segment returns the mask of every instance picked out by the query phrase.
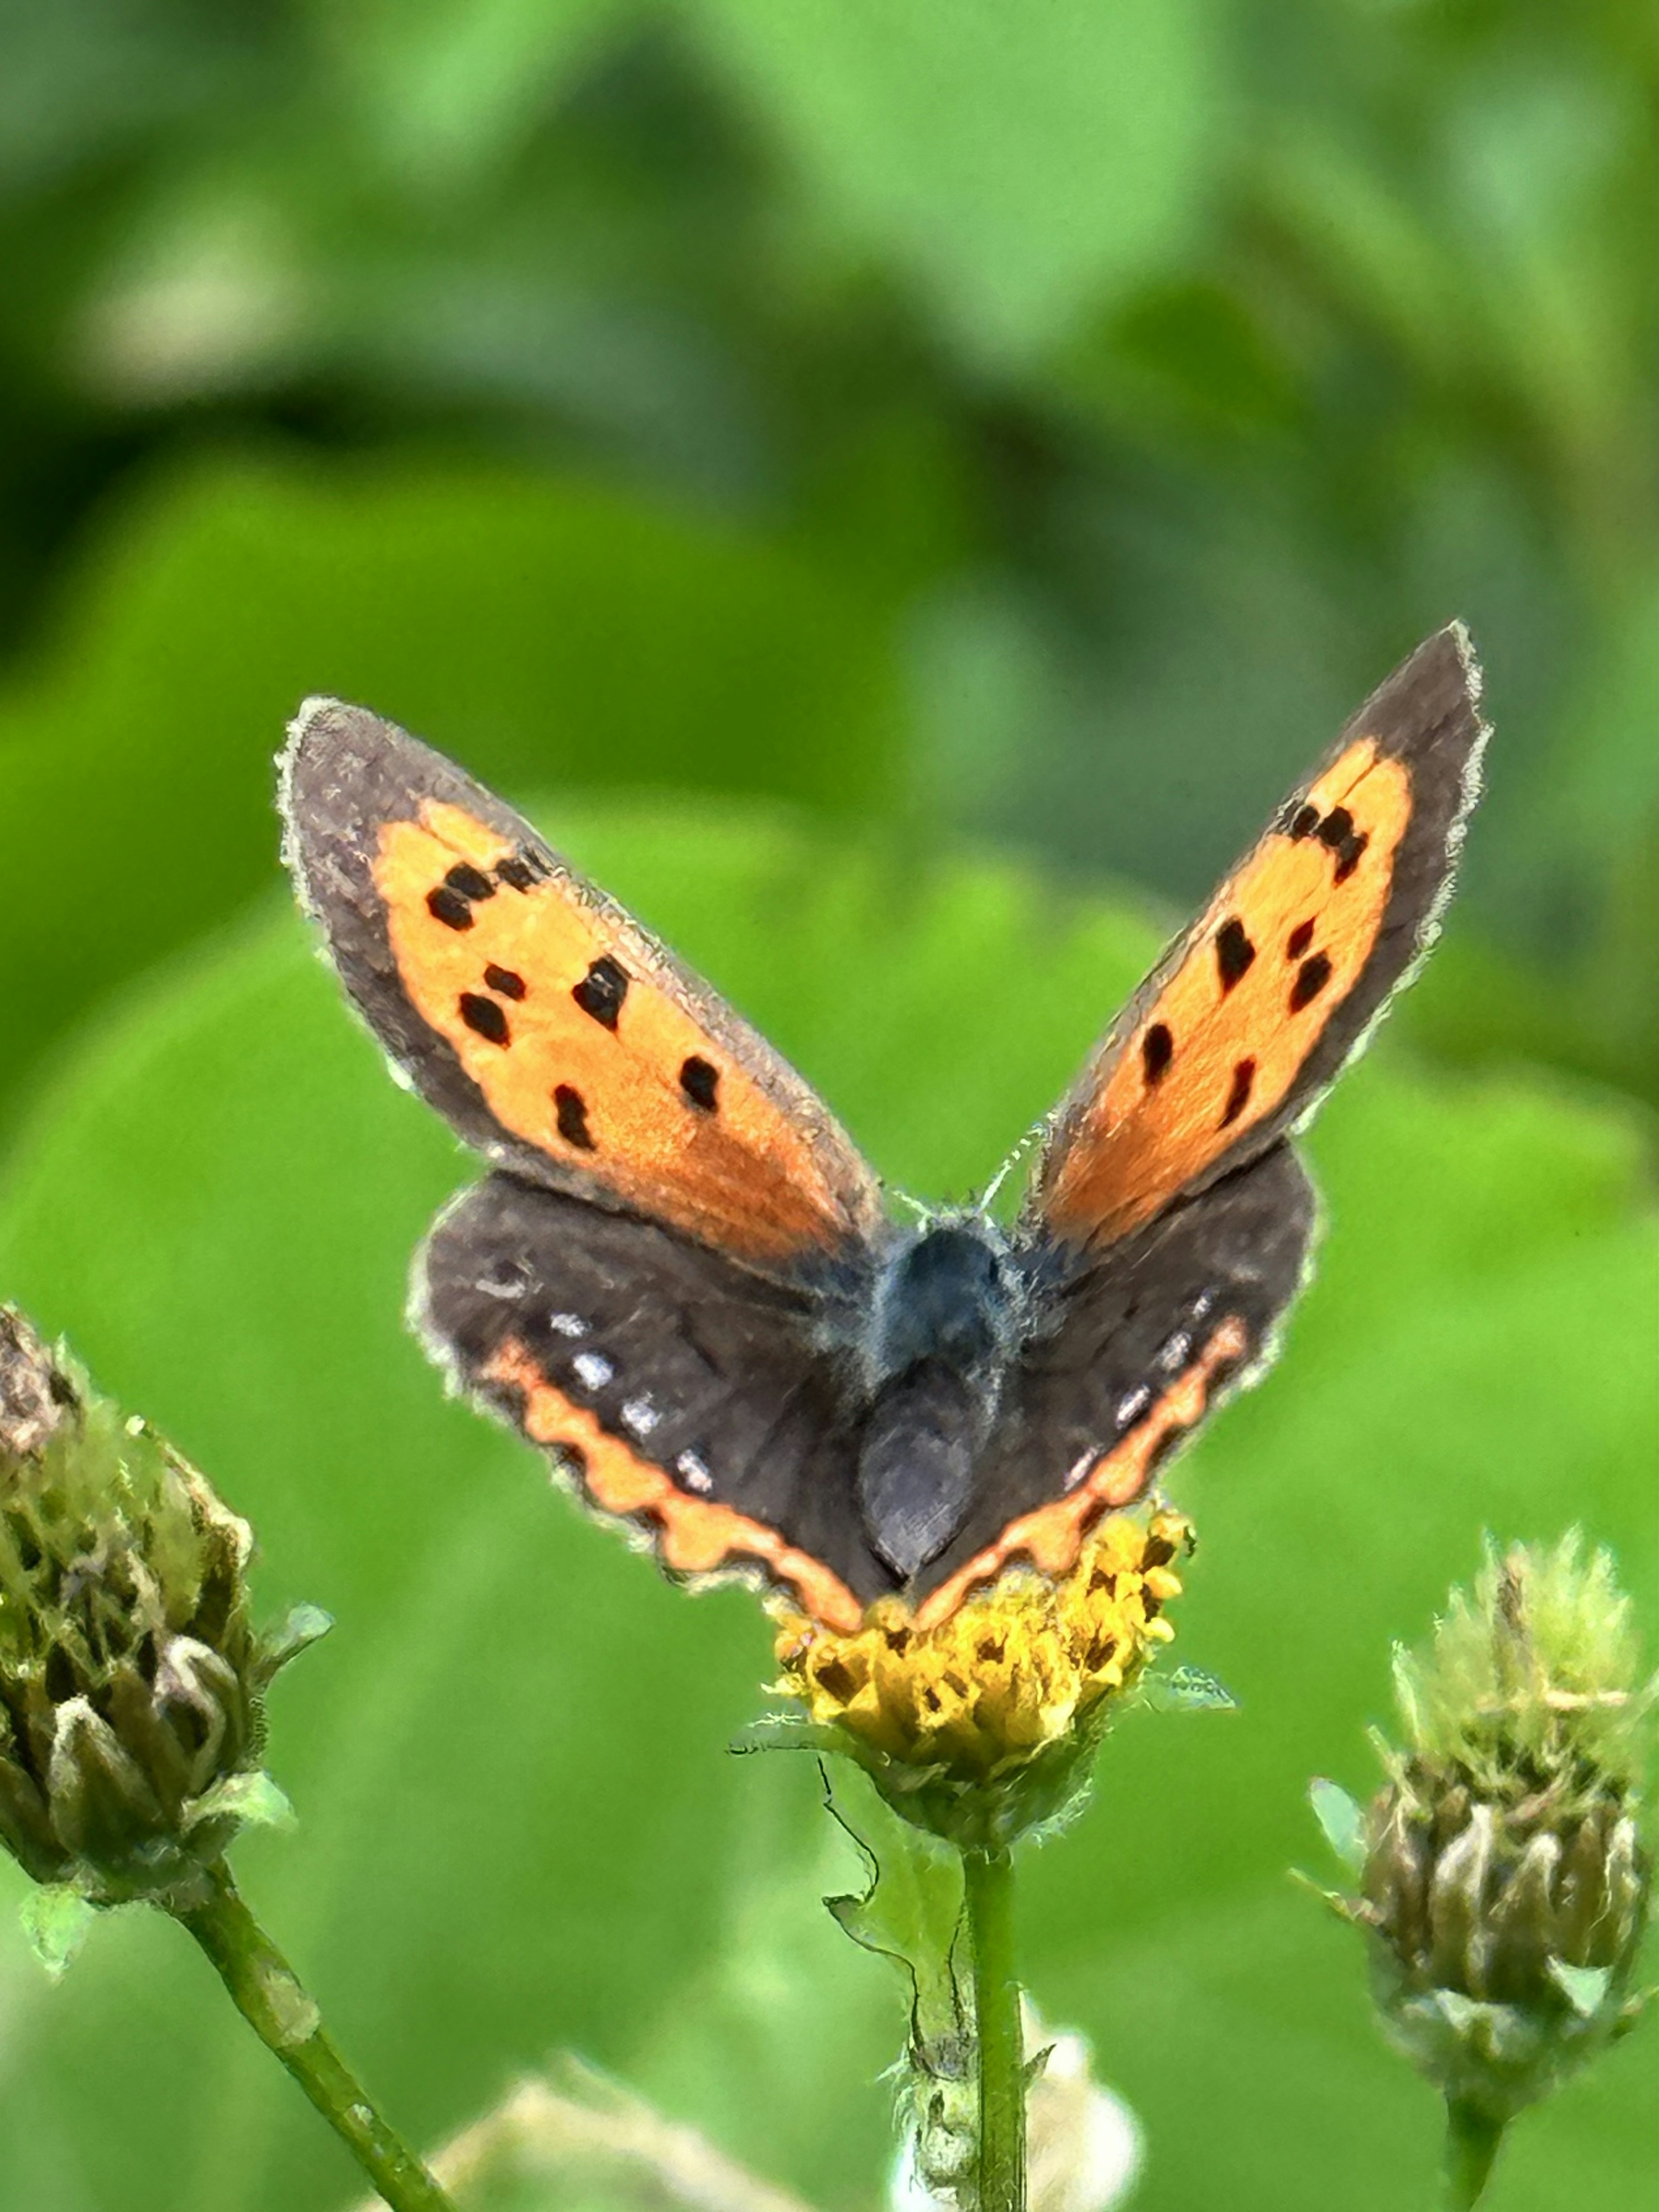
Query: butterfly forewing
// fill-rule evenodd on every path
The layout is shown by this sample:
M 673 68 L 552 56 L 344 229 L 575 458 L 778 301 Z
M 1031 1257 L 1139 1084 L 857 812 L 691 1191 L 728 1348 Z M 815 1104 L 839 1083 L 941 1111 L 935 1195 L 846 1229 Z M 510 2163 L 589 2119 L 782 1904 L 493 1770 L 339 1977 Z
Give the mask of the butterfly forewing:
M 1050 1231 L 1072 1239 L 1106 1241 L 1128 1234 L 1177 1197 L 1261 1152 L 1301 1121 L 1360 1042 L 1428 941 L 1449 885 L 1486 732 L 1478 713 L 1479 675 L 1464 634 L 1454 626 L 1423 645 L 1361 708 L 1317 774 L 1292 794 L 1262 838 L 1137 994 L 1060 1109 L 1033 1183 L 1030 1211 Z
M 283 777 L 289 854 L 306 902 L 325 924 L 335 962 L 362 1013 L 419 1089 L 468 1139 L 500 1163 L 550 1185 L 659 1218 L 763 1268 L 859 1240 L 879 1216 L 877 1182 L 813 1093 L 757 1034 L 612 902 L 586 883 L 516 815 L 436 754 L 365 709 L 313 701 L 295 724 Z

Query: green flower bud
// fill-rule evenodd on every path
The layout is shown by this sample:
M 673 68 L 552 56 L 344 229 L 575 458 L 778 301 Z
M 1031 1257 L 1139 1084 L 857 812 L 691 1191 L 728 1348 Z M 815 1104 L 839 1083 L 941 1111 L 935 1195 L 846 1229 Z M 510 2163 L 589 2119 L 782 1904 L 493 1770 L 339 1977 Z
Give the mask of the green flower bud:
M 1639 1789 L 1654 1685 L 1641 1682 L 1629 1610 L 1606 1552 L 1585 1559 L 1576 1532 L 1548 1553 L 1518 1547 L 1502 1558 L 1491 1550 L 1471 1595 L 1456 1589 L 1425 1653 L 1396 1655 L 1395 1680 L 1406 1747 L 1381 1747 L 1390 1780 L 1353 1829 L 1361 1894 L 1341 1906 L 1369 1935 L 1374 1994 L 1389 2035 L 1451 2101 L 1501 2126 L 1635 2020 L 1631 1984 L 1649 1907 L 1650 1864 L 1638 1828 Z
M 151 1428 L 96 1396 L 66 1358 L 50 1352 L 19 1314 L 0 1307 L 0 1839 L 38 1883 L 69 1886 L 97 1905 L 145 1898 L 172 1905 L 190 1903 L 240 1825 L 276 1814 L 281 1796 L 259 1771 L 264 1692 L 277 1667 L 327 1626 L 323 1615 L 301 1613 L 277 1640 L 264 1642 L 250 1628 L 246 1578 L 252 1534 Z

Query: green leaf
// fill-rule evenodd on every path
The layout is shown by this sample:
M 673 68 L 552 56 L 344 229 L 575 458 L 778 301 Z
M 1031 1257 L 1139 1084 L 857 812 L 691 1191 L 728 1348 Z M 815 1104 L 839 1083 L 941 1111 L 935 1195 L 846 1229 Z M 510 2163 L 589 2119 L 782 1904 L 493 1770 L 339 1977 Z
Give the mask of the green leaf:
M 1168 1669 L 1155 1668 L 1145 1676 L 1135 1691 L 1136 1702 L 1154 1711 L 1237 1711 L 1238 1703 L 1223 1684 L 1200 1668 L 1181 1663 Z
M 1576 1966 L 1562 1960 L 1552 1958 L 1548 1962 L 1548 1972 L 1581 2019 L 1590 2020 L 1604 2007 L 1611 1981 L 1610 1972 L 1605 1968 Z
M 911 278 L 969 351 L 997 362 L 1018 362 L 1048 349 L 1087 307 L 1114 297 L 1173 252 L 1204 193 L 1214 138 L 1213 33 L 1204 9 L 1191 0 L 700 0 L 684 10 L 688 25 L 732 71 L 765 129 L 783 141 L 827 222 Z
M 904 1972 L 913 1991 L 913 2025 L 917 2041 L 927 2050 L 963 2035 L 969 1999 L 953 1966 L 953 1954 L 963 1913 L 963 1882 L 960 1856 L 901 1819 L 882 1799 L 866 1776 L 843 1765 L 825 1773 L 825 1803 L 860 1853 L 869 1878 L 862 1892 L 825 1898 L 825 1905 L 841 1929 L 860 1946 L 894 1960 Z
M 820 1756 L 845 1755 L 845 1740 L 834 1728 L 795 1716 L 770 1714 L 754 1721 L 738 1731 L 729 1747 L 736 1753 L 744 1754 L 775 1750 L 807 1751 Z
M 79 1954 L 98 1913 L 96 1909 L 72 1886 L 32 1887 L 25 1893 L 19 1907 L 20 1923 L 31 1948 L 52 1979 L 59 1980 Z
M 1363 1810 L 1357 1802 L 1337 1784 L 1323 1778 L 1316 1778 L 1308 1785 L 1309 1802 L 1328 1844 L 1346 1873 L 1357 1879 L 1363 1871 L 1366 1856 Z
M 256 1771 L 228 1777 L 190 1805 L 185 1825 L 189 1830 L 209 1820 L 232 1817 L 246 1826 L 291 1831 L 298 1826 L 296 1813 L 284 1792 L 268 1773 Z
M 541 117 L 617 29 L 642 14 L 640 0 L 342 0 L 315 9 L 319 30 L 332 47 L 368 135 L 389 172 L 421 198 L 469 185 L 520 150 Z
M 331 1616 L 315 1605 L 301 1604 L 292 1607 L 277 1626 L 260 1638 L 259 1670 L 264 1680 L 269 1680 L 295 1659 L 326 1637 L 335 1626 Z

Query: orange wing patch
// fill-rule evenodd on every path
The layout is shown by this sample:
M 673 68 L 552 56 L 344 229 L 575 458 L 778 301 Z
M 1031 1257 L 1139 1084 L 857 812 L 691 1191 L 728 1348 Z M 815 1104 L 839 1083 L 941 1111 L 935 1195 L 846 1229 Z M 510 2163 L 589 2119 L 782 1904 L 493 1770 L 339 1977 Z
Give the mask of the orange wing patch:
M 423 1020 L 447 1042 L 503 1129 L 568 1168 L 588 1174 L 625 1204 L 756 1261 L 784 1259 L 807 1244 L 836 1245 L 860 1222 L 825 1164 L 826 1148 L 691 1013 L 676 980 L 642 935 L 530 854 L 456 805 L 424 800 L 419 821 L 394 820 L 382 829 L 373 870 L 402 988 Z
M 646 1521 L 653 1528 L 658 1554 L 667 1567 L 683 1573 L 701 1574 L 753 1561 L 776 1582 L 792 1589 L 804 1611 L 823 1626 L 843 1633 L 858 1629 L 864 1610 L 853 1593 L 828 1567 L 785 1541 L 778 1532 L 725 1505 L 687 1495 L 659 1468 L 640 1458 L 620 1439 L 605 1431 L 591 1410 L 578 1407 L 549 1382 L 522 1343 L 509 1338 L 482 1370 L 482 1380 L 509 1387 L 522 1395 L 524 1431 L 538 1445 L 570 1453 L 580 1466 L 581 1487 L 592 1504 L 609 1515 Z
M 948 1619 L 976 1587 L 993 1582 L 1013 1558 L 1024 1557 L 1046 1575 L 1060 1576 L 1074 1566 L 1085 1537 L 1103 1512 L 1131 1504 L 1147 1490 L 1162 1455 L 1180 1434 L 1194 1427 L 1204 1416 L 1218 1374 L 1243 1358 L 1250 1340 L 1243 1322 L 1231 1316 L 1224 1319 L 1200 1358 L 1154 1404 L 1132 1433 L 1090 1467 L 1064 1497 L 1013 1520 L 993 1546 L 978 1554 L 925 1600 L 915 1613 L 916 1626 L 925 1631 Z
M 1348 748 L 1312 787 L 1293 817 L 1272 831 L 1224 888 L 1185 942 L 1183 957 L 1127 1038 L 1110 1037 L 1097 1065 L 1104 1079 L 1065 1137 L 1042 1207 L 1055 1231 L 1110 1240 L 1139 1227 L 1284 1102 L 1329 1020 L 1364 970 L 1388 908 L 1395 857 L 1412 817 L 1411 773 L 1368 738 Z

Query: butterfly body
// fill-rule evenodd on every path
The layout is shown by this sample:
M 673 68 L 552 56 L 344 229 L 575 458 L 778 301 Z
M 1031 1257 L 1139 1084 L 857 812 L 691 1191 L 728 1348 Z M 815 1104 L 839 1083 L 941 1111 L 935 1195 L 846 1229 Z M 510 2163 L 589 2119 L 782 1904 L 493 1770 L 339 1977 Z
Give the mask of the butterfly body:
M 969 1215 L 928 1224 L 900 1243 L 880 1265 L 861 1332 L 856 1376 L 866 1399 L 858 1453 L 857 1498 L 866 1537 L 877 1556 L 907 1581 L 939 1553 L 960 1526 L 971 1500 L 976 1468 L 994 1426 L 1026 1323 L 1026 1287 L 1002 1237 L 983 1216 Z
M 637 1530 L 675 1573 L 756 1572 L 827 1626 L 854 1627 L 874 1599 L 902 1600 L 925 1625 L 1011 1564 L 1062 1571 L 1101 1513 L 1135 1499 L 1225 1389 L 1263 1364 L 1305 1273 L 1316 1206 L 1289 1139 L 1421 951 L 1447 888 L 1483 734 L 1466 642 L 1453 630 L 1432 640 L 1382 687 L 1128 1006 L 1055 1115 L 1012 1226 L 973 1208 L 893 1221 L 878 1180 L 812 1091 L 737 1016 L 489 793 L 426 748 L 365 710 L 314 702 L 300 718 L 284 767 L 289 859 L 348 989 L 398 1066 L 495 1169 L 441 1215 L 416 1266 L 416 1310 L 427 1341 L 454 1376 L 547 1449 L 592 1508 Z

